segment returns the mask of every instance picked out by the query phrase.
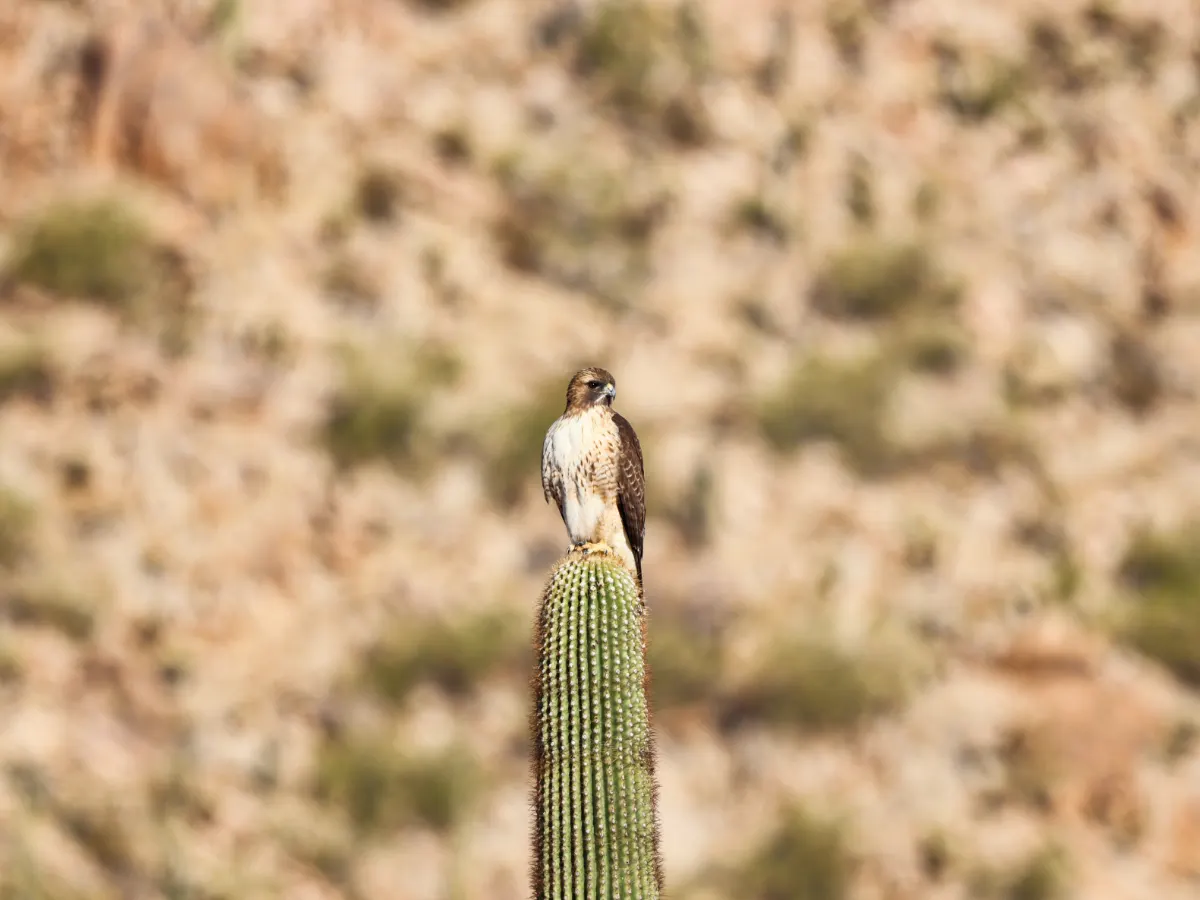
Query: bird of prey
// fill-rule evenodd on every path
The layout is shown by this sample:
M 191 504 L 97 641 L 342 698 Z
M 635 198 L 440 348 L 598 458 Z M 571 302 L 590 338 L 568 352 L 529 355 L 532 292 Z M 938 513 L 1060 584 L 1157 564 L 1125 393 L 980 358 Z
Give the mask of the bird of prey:
M 642 452 L 638 438 L 631 424 L 611 407 L 616 393 L 615 378 L 603 368 L 586 368 L 576 373 L 568 383 L 565 412 L 551 425 L 544 440 L 542 458 L 542 482 L 546 501 L 554 500 L 559 509 L 573 547 L 580 547 L 589 552 L 610 550 L 636 577 L 640 589 L 645 516 L 645 485 Z

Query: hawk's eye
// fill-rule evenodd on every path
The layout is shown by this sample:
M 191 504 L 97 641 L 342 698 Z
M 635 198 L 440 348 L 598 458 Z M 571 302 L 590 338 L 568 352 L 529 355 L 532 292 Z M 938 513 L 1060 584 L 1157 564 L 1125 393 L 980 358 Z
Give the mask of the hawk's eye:
M 601 388 L 602 384 L 598 381 L 592 380 L 586 383 L 590 389 L 595 390 Z

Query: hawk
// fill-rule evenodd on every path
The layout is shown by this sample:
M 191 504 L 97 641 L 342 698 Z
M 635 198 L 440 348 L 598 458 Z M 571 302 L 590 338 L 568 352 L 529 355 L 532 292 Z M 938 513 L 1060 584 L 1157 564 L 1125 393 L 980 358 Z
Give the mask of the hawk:
M 583 547 L 591 551 L 611 550 L 636 577 L 641 587 L 641 564 L 645 523 L 645 485 L 641 445 L 630 423 L 611 407 L 616 393 L 614 376 L 602 368 L 586 368 L 574 374 L 567 388 L 565 412 L 551 425 L 544 440 L 542 458 L 542 482 L 546 500 L 556 502 L 573 547 Z

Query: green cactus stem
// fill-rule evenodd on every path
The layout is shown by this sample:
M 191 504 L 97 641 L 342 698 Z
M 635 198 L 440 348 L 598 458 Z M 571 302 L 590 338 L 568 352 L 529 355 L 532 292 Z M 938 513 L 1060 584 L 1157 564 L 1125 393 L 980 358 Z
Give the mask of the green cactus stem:
M 534 706 L 532 716 L 535 820 L 532 874 L 534 900 L 653 900 L 662 890 L 656 803 L 655 760 L 647 688 L 645 606 L 633 575 L 611 554 L 572 550 L 555 568 L 544 591 L 537 621 L 537 667 L 534 677 Z

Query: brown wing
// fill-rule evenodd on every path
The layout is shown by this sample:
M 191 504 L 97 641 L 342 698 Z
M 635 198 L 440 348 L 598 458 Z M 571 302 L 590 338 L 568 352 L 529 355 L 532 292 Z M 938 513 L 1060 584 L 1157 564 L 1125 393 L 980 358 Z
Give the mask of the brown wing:
M 625 418 L 614 410 L 613 417 L 619 434 L 618 508 L 627 540 L 635 558 L 639 583 L 642 575 L 641 568 L 645 527 L 645 483 L 642 453 L 639 440 L 633 428 Z
M 553 442 L 554 432 L 559 423 L 557 419 L 546 434 L 543 445 L 541 471 L 544 496 L 547 502 L 554 501 L 565 524 L 565 514 L 563 500 L 563 474 L 554 463 L 553 454 Z

